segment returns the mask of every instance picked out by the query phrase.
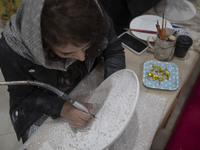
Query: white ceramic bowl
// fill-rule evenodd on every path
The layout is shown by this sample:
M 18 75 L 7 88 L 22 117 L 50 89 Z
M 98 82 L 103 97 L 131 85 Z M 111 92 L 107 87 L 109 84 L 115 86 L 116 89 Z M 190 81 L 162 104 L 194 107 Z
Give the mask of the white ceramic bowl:
M 138 100 L 139 92 L 139 82 L 136 74 L 132 71 L 128 69 L 124 69 L 117 72 L 113 74 L 101 83 L 97 88 L 90 98 L 88 102 L 102 104 L 102 106 L 96 115 L 96 117 L 87 127 L 83 128 L 75 128 L 71 127 L 65 119 L 54 120 L 50 120 L 46 121 L 44 125 L 36 132 L 37 136 L 33 135 L 30 140 L 28 140 L 23 147 L 28 149 L 31 148 L 32 150 L 37 149 L 41 150 L 50 149 L 62 149 L 73 150 L 77 149 L 86 150 L 100 150 L 105 149 L 112 145 L 121 136 L 128 125 L 133 116 L 136 109 L 136 105 Z

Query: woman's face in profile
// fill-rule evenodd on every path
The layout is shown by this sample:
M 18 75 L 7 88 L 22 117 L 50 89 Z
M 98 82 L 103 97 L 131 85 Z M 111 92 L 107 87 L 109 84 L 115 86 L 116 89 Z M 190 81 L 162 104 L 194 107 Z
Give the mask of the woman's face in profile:
M 77 60 L 84 61 L 85 59 L 85 52 L 90 46 L 90 42 L 87 43 L 75 44 L 73 44 L 69 43 L 69 44 L 62 46 L 54 46 L 52 49 L 53 52 L 58 56 L 62 58 L 72 58 Z

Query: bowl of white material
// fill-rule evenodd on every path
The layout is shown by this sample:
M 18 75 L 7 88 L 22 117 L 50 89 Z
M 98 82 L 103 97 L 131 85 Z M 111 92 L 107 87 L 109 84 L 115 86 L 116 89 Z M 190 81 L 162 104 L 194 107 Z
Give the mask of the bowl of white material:
M 138 99 L 139 93 L 139 82 L 136 74 L 132 71 L 128 69 L 124 69 L 117 72 L 113 74 L 101 83 L 97 88 L 88 101 L 91 103 L 100 104 L 101 106 L 98 111 L 95 118 L 91 121 L 87 127 L 83 128 L 77 128 L 73 129 L 64 118 L 57 121 L 52 120 L 45 124 L 46 128 L 39 137 L 37 136 L 37 140 L 39 138 L 40 144 L 34 145 L 40 150 L 49 149 L 74 150 L 102 150 L 110 147 L 114 143 L 118 140 L 123 133 L 133 117 Z M 34 134 L 32 139 L 34 140 Z M 26 146 L 29 146 L 28 142 Z

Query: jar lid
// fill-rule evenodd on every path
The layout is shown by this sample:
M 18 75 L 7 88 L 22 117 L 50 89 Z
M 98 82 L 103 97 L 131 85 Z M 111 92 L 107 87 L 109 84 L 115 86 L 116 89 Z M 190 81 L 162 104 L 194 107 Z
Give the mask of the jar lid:
M 190 36 L 186 35 L 179 35 L 177 38 L 177 44 L 180 46 L 184 47 L 191 46 L 193 42 L 192 38 Z

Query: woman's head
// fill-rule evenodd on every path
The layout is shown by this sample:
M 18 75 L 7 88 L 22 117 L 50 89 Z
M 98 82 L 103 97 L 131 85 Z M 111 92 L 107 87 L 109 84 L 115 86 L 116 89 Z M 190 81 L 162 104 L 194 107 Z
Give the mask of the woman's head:
M 98 5 L 96 4 L 95 0 L 45 0 L 45 2 L 42 13 L 41 18 L 41 30 L 42 34 L 43 46 L 45 50 L 52 51 L 58 56 L 62 58 L 73 58 L 78 59 L 82 61 L 84 60 L 83 56 L 86 49 L 90 47 L 94 48 L 94 53 L 97 53 L 99 48 L 101 48 L 102 44 L 107 33 L 107 26 L 105 18 L 101 12 Z

